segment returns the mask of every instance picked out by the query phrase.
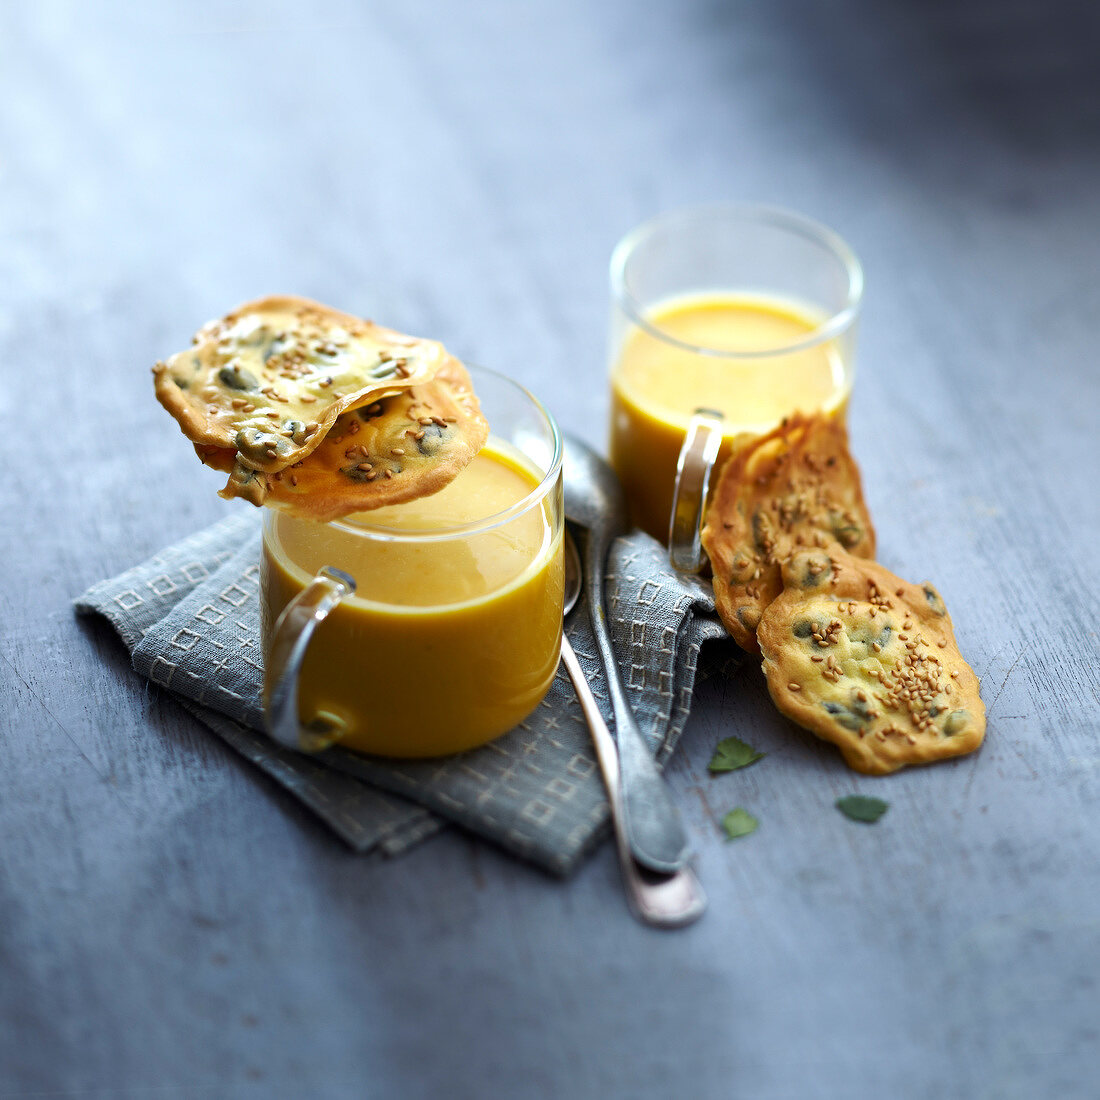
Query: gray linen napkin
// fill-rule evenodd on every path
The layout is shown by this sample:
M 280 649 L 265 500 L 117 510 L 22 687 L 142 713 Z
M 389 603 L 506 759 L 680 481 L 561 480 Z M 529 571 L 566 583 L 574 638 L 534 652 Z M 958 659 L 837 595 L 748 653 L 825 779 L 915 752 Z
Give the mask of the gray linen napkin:
M 206 725 L 302 801 L 355 850 L 398 854 L 452 821 L 555 873 L 569 875 L 606 829 L 608 806 L 588 732 L 569 680 L 561 669 L 546 699 L 528 719 L 492 744 L 455 756 L 425 761 L 395 761 L 361 756 L 336 747 L 312 756 L 284 750 L 265 736 L 259 695 L 262 678 L 258 590 L 259 522 L 255 512 L 236 514 L 170 547 L 119 576 L 95 585 L 74 602 L 77 612 L 105 615 L 131 652 L 134 670 L 170 691 Z M 608 618 L 615 650 L 640 725 L 660 761 L 672 751 L 688 718 L 700 647 L 707 640 L 726 637 L 707 587 L 671 572 L 661 546 L 639 531 L 614 542 L 608 561 Z M 568 619 L 568 634 L 606 716 L 611 712 L 584 604 Z

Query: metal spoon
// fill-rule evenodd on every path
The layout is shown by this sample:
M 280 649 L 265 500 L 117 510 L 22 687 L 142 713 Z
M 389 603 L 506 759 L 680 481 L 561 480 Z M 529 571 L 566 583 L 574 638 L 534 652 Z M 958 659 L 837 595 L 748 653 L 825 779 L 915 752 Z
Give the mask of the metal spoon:
M 605 564 L 611 539 L 627 529 L 627 510 L 623 492 L 613 471 L 591 448 L 573 436 L 566 436 L 563 469 L 565 508 L 567 518 L 588 528 L 584 581 L 593 629 L 606 676 L 612 705 L 619 760 L 619 787 L 623 804 L 624 827 L 635 860 L 654 871 L 671 872 L 684 865 L 691 855 L 688 837 L 675 804 L 630 708 L 610 643 L 603 604 L 603 580 Z
M 706 897 L 692 868 L 685 866 L 669 874 L 656 874 L 640 866 L 632 856 L 625 827 L 619 781 L 619 755 L 568 638 L 563 633 L 561 656 L 574 687 L 590 730 L 607 790 L 621 872 L 632 912 L 643 922 L 657 927 L 674 928 L 689 924 L 701 916 L 706 906 Z M 581 568 L 576 546 L 567 531 L 565 539 L 565 615 L 569 613 L 577 601 L 581 587 Z

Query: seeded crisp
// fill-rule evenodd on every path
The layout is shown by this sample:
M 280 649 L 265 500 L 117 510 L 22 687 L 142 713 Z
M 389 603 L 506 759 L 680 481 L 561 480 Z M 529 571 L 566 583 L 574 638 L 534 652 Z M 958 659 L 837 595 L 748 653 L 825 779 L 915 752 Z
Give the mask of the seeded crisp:
M 240 480 L 246 479 L 245 471 L 279 472 L 311 454 L 341 413 L 377 398 L 430 381 L 448 358 L 440 343 L 407 336 L 299 297 L 270 297 L 249 303 L 202 328 L 193 339 L 193 346 L 154 366 L 156 395 L 192 442 L 203 447 L 235 451 Z
M 757 633 L 769 690 L 777 707 L 793 721 L 839 747 L 849 767 L 866 774 L 884 775 L 907 765 L 926 763 L 975 751 L 983 739 L 986 722 L 977 677 L 959 653 L 950 618 L 940 596 L 931 585 L 904 582 L 876 562 L 862 560 L 835 547 L 798 552 L 782 565 L 783 592 L 764 611 Z
M 861 557 L 874 557 L 875 537 L 871 519 L 863 499 L 859 470 L 849 451 L 846 427 L 836 417 L 794 415 L 732 456 L 722 470 L 707 512 L 701 540 L 711 562 L 717 609 L 727 629 L 741 647 L 752 653 L 760 651 L 755 636 L 763 611 L 782 590 L 781 563 L 801 549 L 833 547 Z
M 488 425 L 482 414 L 468 373 L 458 360 L 450 356 L 433 380 L 341 414 L 318 447 L 307 458 L 273 474 L 240 468 L 232 451 L 195 445 L 202 462 L 231 474 L 220 496 L 239 497 L 308 518 L 325 521 L 426 496 L 444 487 L 469 463 L 488 437 Z

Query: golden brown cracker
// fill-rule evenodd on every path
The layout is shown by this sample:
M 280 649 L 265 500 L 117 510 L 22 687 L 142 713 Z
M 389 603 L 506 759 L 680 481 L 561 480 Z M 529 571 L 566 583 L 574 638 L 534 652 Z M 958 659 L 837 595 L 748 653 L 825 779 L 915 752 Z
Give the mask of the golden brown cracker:
M 233 451 L 196 447 L 204 462 L 231 475 L 220 495 L 228 498 L 236 496 L 322 521 L 430 495 L 447 485 L 469 462 L 486 441 L 489 432 L 466 369 L 451 356 L 431 381 L 342 414 L 316 449 L 304 459 L 273 475 L 236 464 Z
M 316 447 L 340 414 L 374 398 L 429 381 L 446 362 L 446 352 L 438 342 L 410 337 L 302 298 L 278 295 L 248 303 L 219 320 L 208 323 L 195 335 L 192 347 L 153 367 L 157 399 L 178 421 L 185 435 L 199 447 L 236 451 L 242 467 L 273 473 L 301 460 Z
M 873 557 L 875 546 L 873 524 L 863 499 L 858 467 L 849 452 L 847 432 L 842 422 L 833 416 L 796 414 L 734 454 L 723 467 L 707 510 L 701 540 L 711 562 L 717 610 L 732 637 L 748 652 L 758 652 L 756 629 L 763 611 L 782 589 L 780 566 L 785 558 L 802 548 L 836 544 L 861 557 Z
M 971 752 L 981 744 L 985 729 L 985 712 L 975 674 L 959 653 L 949 614 L 933 586 L 903 581 L 879 564 L 847 554 L 835 546 L 799 552 L 782 564 L 783 592 L 765 609 L 757 631 L 769 691 L 778 708 L 793 721 L 839 747 L 849 767 L 867 774 L 887 774 L 909 764 L 925 763 Z

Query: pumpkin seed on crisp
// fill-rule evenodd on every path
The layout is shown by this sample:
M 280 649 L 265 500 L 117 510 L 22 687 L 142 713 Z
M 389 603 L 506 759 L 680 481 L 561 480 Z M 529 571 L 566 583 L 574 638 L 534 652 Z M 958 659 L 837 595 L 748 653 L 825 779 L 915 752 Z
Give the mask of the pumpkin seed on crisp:
M 218 378 L 223 384 L 232 389 L 240 391 L 248 391 L 257 390 L 259 385 L 254 375 L 242 367 L 238 366 L 222 367 L 218 372 Z

